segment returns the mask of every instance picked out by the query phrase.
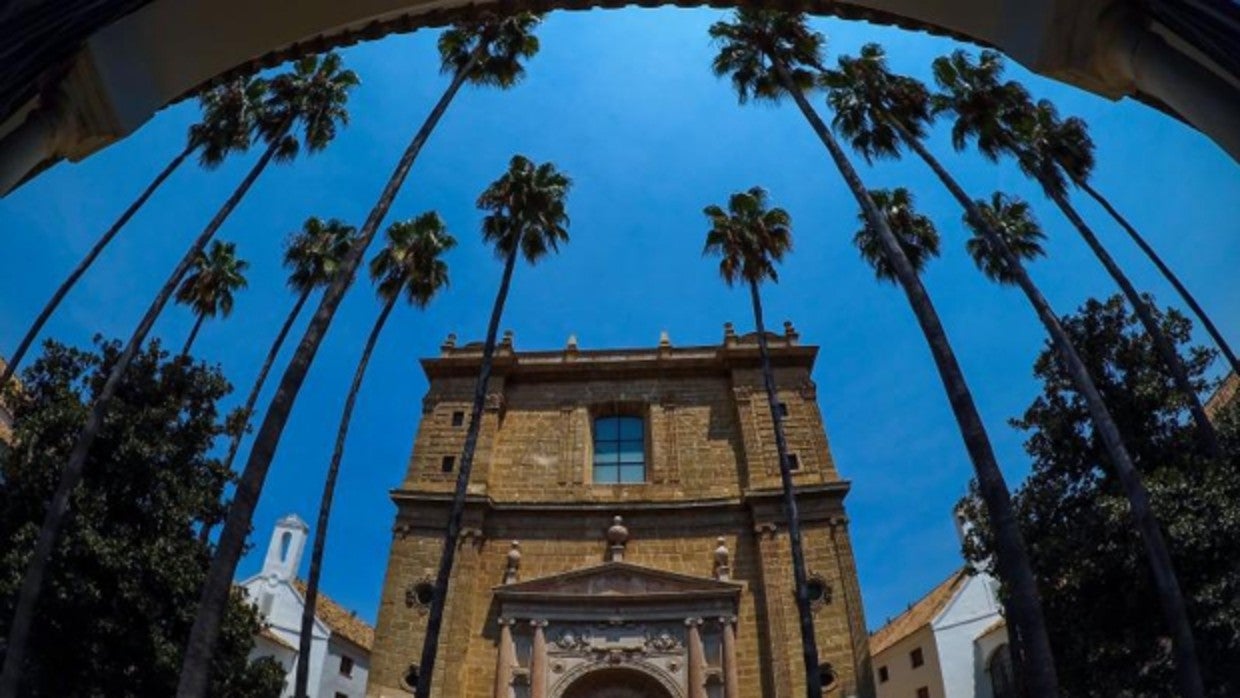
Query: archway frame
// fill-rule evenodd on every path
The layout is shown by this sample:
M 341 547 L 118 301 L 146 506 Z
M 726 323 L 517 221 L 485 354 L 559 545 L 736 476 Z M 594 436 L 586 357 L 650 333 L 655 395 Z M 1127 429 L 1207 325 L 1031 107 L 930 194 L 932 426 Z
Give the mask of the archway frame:
M 613 673 L 635 673 L 658 684 L 670 698 L 686 698 L 686 693 L 676 680 L 660 667 L 644 660 L 634 660 L 618 665 L 600 662 L 579 665 L 566 673 L 552 685 L 550 698 L 564 698 L 582 682 L 598 674 Z

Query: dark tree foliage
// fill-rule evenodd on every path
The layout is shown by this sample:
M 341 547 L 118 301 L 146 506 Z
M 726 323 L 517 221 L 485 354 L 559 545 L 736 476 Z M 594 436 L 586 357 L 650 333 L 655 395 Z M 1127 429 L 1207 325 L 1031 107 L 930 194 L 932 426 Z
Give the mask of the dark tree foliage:
M 1087 409 L 1049 348 L 1036 361 L 1033 372 L 1044 384 L 1043 392 L 1013 425 L 1029 435 L 1024 447 L 1033 460 L 1032 472 L 1015 496 L 1017 511 L 1038 579 L 1065 698 L 1163 698 L 1177 695 L 1169 644 L 1140 541 L 1129 520 L 1126 501 L 1089 426 Z M 1210 696 L 1240 696 L 1240 405 L 1232 405 L 1215 415 L 1225 448 L 1221 461 L 1203 457 L 1184 400 L 1148 336 L 1118 295 L 1105 302 L 1091 300 L 1075 315 L 1065 318 L 1064 325 L 1098 383 L 1151 494 L 1154 510 L 1165 529 L 1189 609 Z M 1196 387 L 1204 391 L 1213 351 L 1189 346 L 1191 322 L 1173 309 L 1157 317 L 1177 346 Z M 972 496 L 964 501 L 966 516 L 978 525 L 966 544 L 966 556 L 978 566 L 988 567 L 991 548 L 984 512 Z
M 218 520 L 223 512 L 222 495 L 230 475 L 207 451 L 226 428 L 215 404 L 231 390 L 218 369 L 172 360 L 155 343 L 136 357 L 91 454 L 84 480 L 75 494 L 71 516 L 51 564 L 23 674 L 22 696 L 125 698 L 172 695 L 210 552 L 194 532 L 201 522 Z M 6 397 L 16 419 L 12 444 L 0 451 L 0 624 L 8 622 L 31 548 L 62 465 L 87 415 L 93 394 L 99 390 L 120 351 L 120 343 L 96 340 L 99 352 L 88 352 L 49 342 L 42 357 L 25 372 L 20 388 Z M 213 673 L 212 695 L 246 698 L 276 698 L 283 686 L 283 671 L 272 660 L 247 661 L 261 620 L 238 594 L 230 606 Z

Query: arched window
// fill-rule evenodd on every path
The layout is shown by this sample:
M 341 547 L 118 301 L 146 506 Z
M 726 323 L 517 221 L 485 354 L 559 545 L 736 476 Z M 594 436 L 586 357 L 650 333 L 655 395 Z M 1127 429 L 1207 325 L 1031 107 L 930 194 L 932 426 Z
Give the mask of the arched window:
M 281 562 L 287 561 L 291 546 L 292 540 L 292 533 L 287 531 L 282 534 L 280 544 L 280 558 Z
M 621 484 L 645 482 L 645 454 L 644 423 L 642 418 L 630 416 L 610 416 L 597 418 L 594 423 L 594 443 L 593 482 L 597 484 Z
M 1009 645 L 1003 643 L 992 653 L 987 665 L 987 671 L 992 685 L 994 698 L 1017 698 L 1018 694 Z

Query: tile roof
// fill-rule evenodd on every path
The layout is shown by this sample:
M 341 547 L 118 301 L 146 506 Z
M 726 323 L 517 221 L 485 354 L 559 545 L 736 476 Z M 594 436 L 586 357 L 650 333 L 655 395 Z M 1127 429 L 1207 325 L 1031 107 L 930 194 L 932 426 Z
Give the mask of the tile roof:
M 1224 380 L 1207 401 L 1204 407 L 1208 416 L 1214 418 L 1221 409 L 1234 402 L 1240 395 L 1240 375 L 1232 371 Z
M 953 572 L 949 577 L 912 605 L 904 612 L 870 635 L 869 642 L 872 656 L 890 647 L 932 621 L 954 596 L 969 575 L 966 567 Z
M 336 634 L 370 653 L 374 643 L 375 632 L 373 627 L 320 591 L 318 595 L 316 607 L 316 616 L 321 620 Z M 306 583 L 300 579 L 296 579 L 292 582 L 296 590 L 304 597 L 306 593 Z

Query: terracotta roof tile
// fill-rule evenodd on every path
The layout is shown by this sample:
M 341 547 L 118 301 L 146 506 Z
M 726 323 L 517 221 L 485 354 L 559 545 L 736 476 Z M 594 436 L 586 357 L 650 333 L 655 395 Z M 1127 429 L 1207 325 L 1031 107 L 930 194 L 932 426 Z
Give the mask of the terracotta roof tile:
M 968 576 L 968 568 L 961 568 L 912 605 L 904 612 L 870 635 L 869 642 L 872 656 L 890 647 L 932 621 L 953 597 Z
M 316 607 L 316 616 L 321 620 L 336 634 L 370 653 L 374 643 L 374 628 L 359 618 L 355 613 L 348 610 L 320 591 L 318 595 Z M 298 592 L 304 597 L 306 593 L 306 583 L 300 579 L 296 579 L 293 583 Z

